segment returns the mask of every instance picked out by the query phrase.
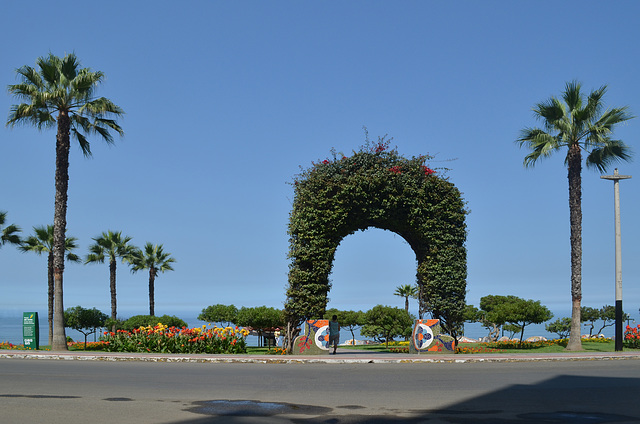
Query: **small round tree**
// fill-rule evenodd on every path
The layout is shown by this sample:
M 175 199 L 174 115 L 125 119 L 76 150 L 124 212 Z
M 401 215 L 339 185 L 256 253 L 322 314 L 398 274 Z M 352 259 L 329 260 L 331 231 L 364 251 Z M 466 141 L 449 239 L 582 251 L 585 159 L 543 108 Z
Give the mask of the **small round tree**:
M 95 333 L 97 329 L 105 326 L 108 316 L 95 308 L 89 309 L 82 308 L 80 305 L 72 308 L 68 308 L 64 313 L 64 323 L 65 327 L 74 329 L 84 335 L 84 349 L 86 350 L 88 335 Z

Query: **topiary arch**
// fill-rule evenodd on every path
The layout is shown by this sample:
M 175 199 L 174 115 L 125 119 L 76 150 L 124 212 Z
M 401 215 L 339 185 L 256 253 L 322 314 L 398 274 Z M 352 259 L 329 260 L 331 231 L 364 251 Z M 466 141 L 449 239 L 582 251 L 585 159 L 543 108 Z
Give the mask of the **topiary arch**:
M 373 227 L 391 231 L 403 237 L 415 252 L 417 263 L 417 280 L 420 290 L 420 314 L 426 312 L 439 319 L 444 330 L 457 338 L 463 320 L 462 316 L 465 305 L 466 279 L 466 233 L 464 201 L 456 187 L 424 164 L 430 157 L 422 156 L 406 159 L 387 147 L 389 143 L 382 138 L 376 143 L 367 143 L 350 157 L 335 155 L 305 170 L 294 179 L 295 195 L 289 223 L 290 246 L 289 257 L 291 258 L 285 312 L 290 328 L 297 328 L 304 320 L 322 317 L 326 309 L 330 286 L 329 277 L 333 264 L 335 252 L 343 238 L 357 231 Z

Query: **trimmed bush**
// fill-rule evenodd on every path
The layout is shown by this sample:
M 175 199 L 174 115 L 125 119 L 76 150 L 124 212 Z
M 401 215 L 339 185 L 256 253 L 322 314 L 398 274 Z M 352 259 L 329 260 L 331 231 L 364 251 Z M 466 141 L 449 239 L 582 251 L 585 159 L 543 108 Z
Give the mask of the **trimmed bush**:
M 122 323 L 120 329 L 127 331 L 132 331 L 141 327 L 153 327 L 160 323 L 168 327 L 175 327 L 180 328 L 189 326 L 186 322 L 176 316 L 162 315 L 164 316 L 137 315 L 131 317 Z

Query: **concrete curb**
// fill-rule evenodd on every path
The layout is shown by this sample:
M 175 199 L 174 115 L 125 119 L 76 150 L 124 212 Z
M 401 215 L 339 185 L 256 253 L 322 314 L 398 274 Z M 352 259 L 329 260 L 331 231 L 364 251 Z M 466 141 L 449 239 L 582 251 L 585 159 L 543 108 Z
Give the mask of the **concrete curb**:
M 391 354 L 374 354 L 362 351 L 358 352 L 349 351 L 335 355 L 310 356 L 294 355 L 193 355 L 128 353 L 56 352 L 40 351 L 36 352 L 14 351 L 0 351 L 0 359 L 64 360 L 95 361 L 122 361 L 196 363 L 246 363 L 269 364 L 390 364 L 417 363 L 498 363 L 544 361 L 640 360 L 640 352 L 592 353 L 577 352 L 567 353 L 545 354 L 436 354 L 427 355 Z

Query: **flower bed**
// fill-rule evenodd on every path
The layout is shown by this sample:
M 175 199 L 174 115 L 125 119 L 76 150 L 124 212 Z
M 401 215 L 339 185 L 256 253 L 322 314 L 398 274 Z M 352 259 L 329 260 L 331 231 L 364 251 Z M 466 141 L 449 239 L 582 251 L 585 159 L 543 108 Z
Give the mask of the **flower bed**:
M 492 353 L 501 352 L 497 349 L 489 348 L 481 346 L 479 347 L 458 346 L 457 348 L 456 346 L 456 353 L 459 354 L 475 354 L 488 353 Z
M 105 350 L 111 352 L 142 352 L 165 353 L 186 353 L 229 354 L 246 353 L 246 345 L 245 338 L 249 334 L 249 330 L 229 327 L 223 328 L 215 327 L 209 328 L 205 325 L 191 329 L 187 328 L 167 327 L 160 323 L 156 326 L 141 327 L 132 331 L 119 330 L 115 332 L 105 332 L 102 340 L 105 344 Z
M 106 342 L 102 341 L 92 342 L 87 342 L 85 347 L 85 343 L 81 341 L 77 342 L 68 342 L 67 345 L 70 350 L 78 350 L 95 351 L 99 351 L 106 350 Z
M 636 349 L 640 348 L 640 323 L 638 326 L 634 328 L 627 325 L 624 335 L 623 342 L 623 346 L 627 348 L 632 348 Z

